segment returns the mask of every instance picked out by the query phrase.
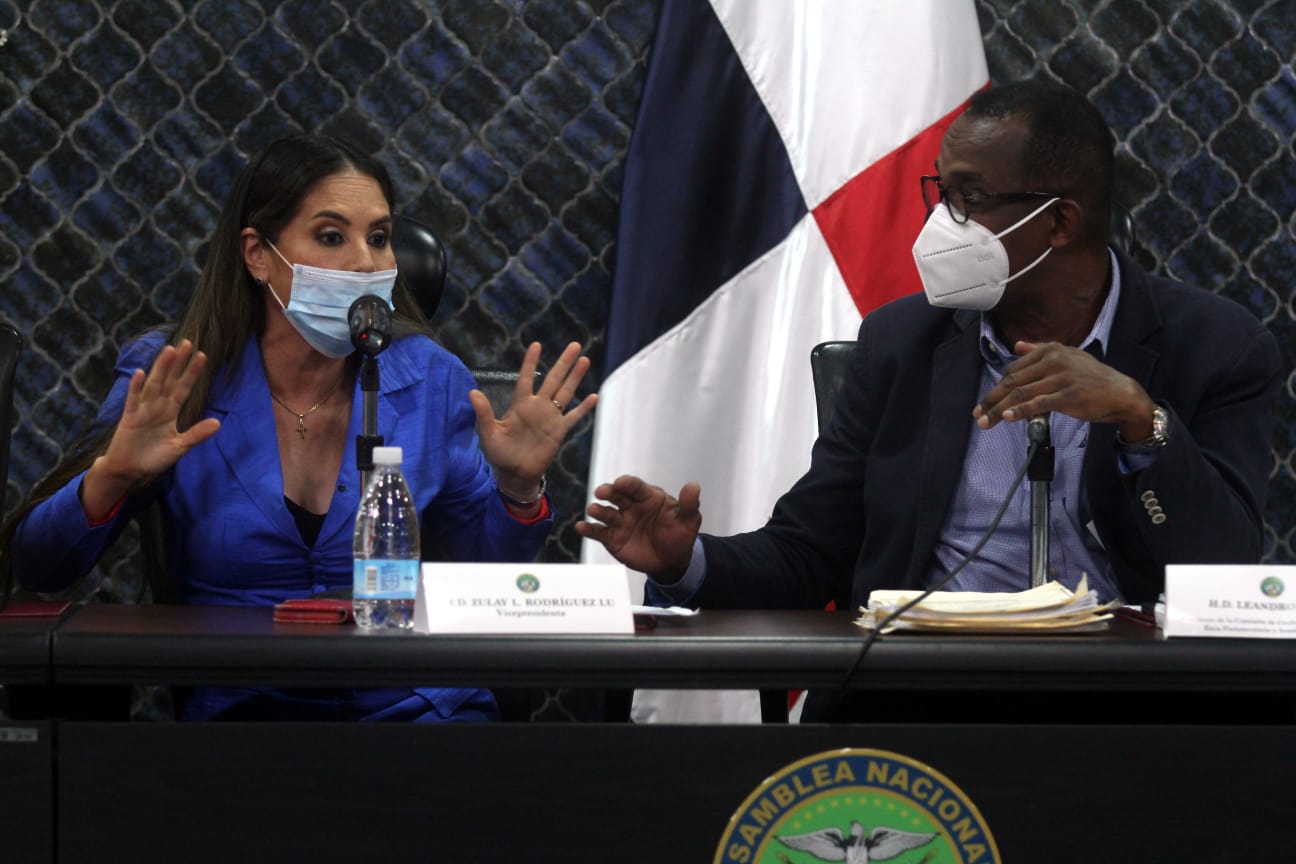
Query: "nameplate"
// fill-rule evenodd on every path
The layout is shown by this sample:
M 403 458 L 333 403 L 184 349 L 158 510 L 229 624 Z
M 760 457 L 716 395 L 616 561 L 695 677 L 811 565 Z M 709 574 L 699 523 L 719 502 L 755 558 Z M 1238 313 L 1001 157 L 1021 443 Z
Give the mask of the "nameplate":
M 424 563 L 416 597 L 414 631 L 425 633 L 532 634 L 631 634 L 634 628 L 626 569 L 619 564 L 538 564 Z
M 1241 638 L 1296 638 L 1296 566 L 1266 565 L 1167 565 L 1164 635 L 1168 637 L 1185 636 Z

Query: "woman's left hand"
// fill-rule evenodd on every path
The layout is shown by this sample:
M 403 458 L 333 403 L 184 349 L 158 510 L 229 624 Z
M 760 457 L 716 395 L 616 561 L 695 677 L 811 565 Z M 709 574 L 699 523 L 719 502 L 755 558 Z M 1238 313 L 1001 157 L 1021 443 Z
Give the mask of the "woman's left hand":
M 534 389 L 535 372 L 541 353 L 541 343 L 533 342 L 528 348 L 522 363 L 511 406 L 502 418 L 497 419 L 487 397 L 479 390 L 470 391 L 469 397 L 477 417 L 477 429 L 483 452 L 494 470 L 501 492 L 520 500 L 529 500 L 537 496 L 541 480 L 569 431 L 592 411 L 597 401 L 597 394 L 590 394 L 569 410 L 577 388 L 590 367 L 590 358 L 581 355 L 581 345 L 575 342 L 569 343 L 538 387 Z

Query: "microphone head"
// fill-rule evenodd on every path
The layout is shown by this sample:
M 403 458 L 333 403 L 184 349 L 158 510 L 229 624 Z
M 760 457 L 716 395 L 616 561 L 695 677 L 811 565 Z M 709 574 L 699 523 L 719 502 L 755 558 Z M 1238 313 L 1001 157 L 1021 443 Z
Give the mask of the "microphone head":
M 382 352 L 391 341 L 392 327 L 392 309 L 384 299 L 373 294 L 365 294 L 355 300 L 349 308 L 348 319 L 351 344 L 359 351 L 369 356 L 375 356 Z
M 1028 426 L 1027 430 L 1029 442 L 1047 444 L 1049 443 L 1050 433 L 1048 414 L 1043 414 L 1034 416 L 1028 419 Z

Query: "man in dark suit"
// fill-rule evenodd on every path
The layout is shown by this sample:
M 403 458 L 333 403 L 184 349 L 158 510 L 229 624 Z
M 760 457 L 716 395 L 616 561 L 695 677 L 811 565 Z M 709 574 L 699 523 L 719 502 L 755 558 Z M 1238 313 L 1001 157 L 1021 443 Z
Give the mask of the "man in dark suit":
M 870 314 L 860 327 L 859 342 L 832 420 L 816 442 L 809 471 L 779 500 L 770 523 L 755 532 L 724 538 L 700 535 L 699 488 L 688 483 L 676 498 L 632 476 L 599 486 L 580 534 L 602 542 L 625 565 L 649 573 L 654 597 L 712 608 L 820 608 L 830 599 L 854 609 L 876 588 L 923 588 L 941 584 L 987 531 L 1027 451 L 1026 419 L 1048 414 L 1056 450 L 1050 568 L 1054 577 L 1073 587 L 1083 574 L 1104 599 L 1149 602 L 1162 590 L 1166 563 L 1258 562 L 1281 358 L 1274 338 L 1250 313 L 1218 295 L 1147 274 L 1107 244 L 1114 150 L 1111 133 L 1095 107 L 1069 87 L 1021 81 L 980 92 L 947 131 L 933 176 L 922 179 L 930 216 L 913 249 L 926 294 L 902 298 Z M 1029 490 L 1023 483 L 990 541 L 946 587 L 956 590 L 1022 590 L 1029 584 Z

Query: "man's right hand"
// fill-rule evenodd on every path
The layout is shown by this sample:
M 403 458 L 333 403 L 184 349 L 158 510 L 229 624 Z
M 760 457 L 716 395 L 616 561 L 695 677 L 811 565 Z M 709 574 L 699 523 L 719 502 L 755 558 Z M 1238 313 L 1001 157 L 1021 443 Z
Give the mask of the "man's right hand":
M 602 484 L 595 489 L 595 497 L 609 504 L 593 503 L 586 513 L 599 522 L 577 522 L 574 529 L 582 536 L 602 543 L 613 557 L 632 569 L 644 572 L 663 583 L 676 582 L 688 567 L 702 520 L 700 509 L 700 486 L 695 483 L 684 484 L 677 499 L 670 496 L 662 489 L 633 476 L 623 475 L 611 484 Z

